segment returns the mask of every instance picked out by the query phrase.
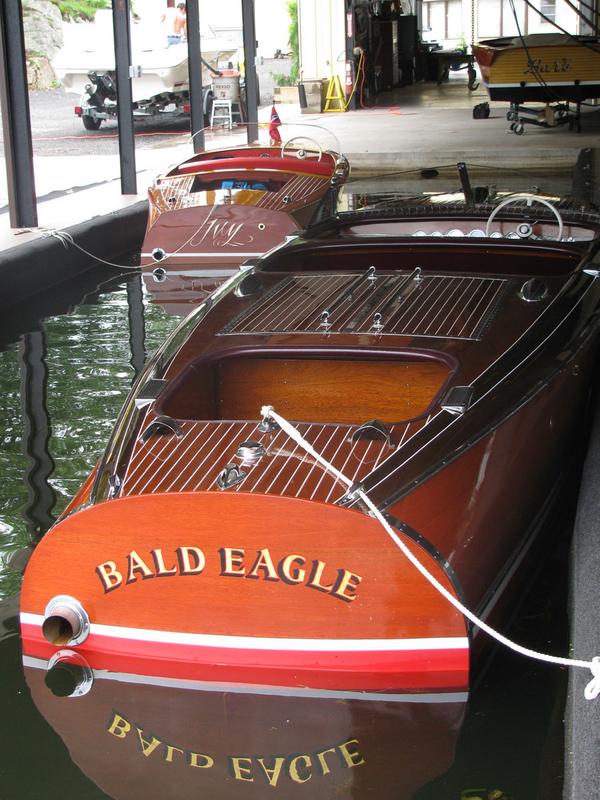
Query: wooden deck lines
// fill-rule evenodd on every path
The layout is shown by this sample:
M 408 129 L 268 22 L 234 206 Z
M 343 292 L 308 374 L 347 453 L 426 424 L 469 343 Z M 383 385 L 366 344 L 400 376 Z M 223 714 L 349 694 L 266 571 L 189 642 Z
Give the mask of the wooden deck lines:
M 202 196 L 191 193 L 194 176 L 181 176 L 165 179 L 158 188 L 158 192 L 161 202 L 161 210 L 166 211 L 171 211 L 200 204 L 198 203 Z
M 501 294 L 506 284 L 506 279 L 444 275 L 428 275 L 407 280 L 407 275 L 377 275 L 373 280 L 365 279 L 348 294 L 348 288 L 357 280 L 355 275 L 292 276 L 269 292 L 250 309 L 222 330 L 221 334 L 327 333 L 375 333 L 379 335 L 400 335 L 468 340 L 478 340 L 495 312 Z M 335 301 L 343 296 L 342 304 Z
M 248 203 L 269 210 L 287 210 L 291 207 L 295 207 L 299 203 L 304 204 L 311 195 L 319 196 L 322 192 L 323 186 L 323 178 L 302 175 L 291 177 L 278 191 L 261 191 L 256 193 L 257 201 Z M 206 205 L 205 191 L 192 192 L 195 175 L 175 176 L 163 180 L 155 190 L 156 203 L 161 212 L 165 212 Z
M 308 176 L 294 176 L 291 180 L 287 181 L 279 191 L 275 192 L 266 192 L 259 200 L 256 204 L 257 207 L 274 210 L 284 209 L 288 206 L 294 206 L 301 200 L 303 204 L 309 196 L 313 194 L 321 193 L 323 186 L 323 178 Z M 289 201 L 284 198 L 291 198 Z
M 312 478 L 317 467 L 317 463 L 312 459 L 306 459 L 311 465 L 304 476 L 297 490 L 296 496 L 307 496 L 305 493 L 307 485 Z M 313 440 L 311 440 L 311 443 L 314 448 L 319 448 L 318 452 L 324 453 L 334 438 L 336 431 L 337 430 L 333 429 L 329 432 L 329 436 L 326 442 L 322 443 L 320 440 L 320 434 Z M 327 433 L 323 428 L 322 433 Z
M 247 477 L 228 491 L 254 492 L 283 495 L 335 503 L 344 493 L 347 488 L 280 430 L 270 433 L 260 433 L 257 421 L 182 421 L 182 436 L 170 435 L 143 443 L 138 439 L 123 483 L 122 496 L 163 492 L 214 491 L 217 487 L 216 479 L 227 464 L 234 463 L 247 473 Z M 357 426 L 308 423 L 298 423 L 298 430 L 316 449 L 354 482 L 361 480 L 397 450 L 378 440 L 350 440 Z M 401 447 L 429 421 L 420 419 L 391 426 L 391 436 Z M 239 445 L 246 440 L 258 441 L 266 448 L 268 454 L 255 463 L 244 462 L 236 455 Z

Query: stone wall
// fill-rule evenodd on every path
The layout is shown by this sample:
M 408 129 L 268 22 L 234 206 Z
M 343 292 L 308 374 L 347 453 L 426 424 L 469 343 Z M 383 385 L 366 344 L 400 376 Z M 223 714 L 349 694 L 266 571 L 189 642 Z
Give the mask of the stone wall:
M 51 60 L 63 44 L 62 20 L 60 11 L 56 5 L 48 0 L 23 0 L 23 22 L 27 63 L 28 84 L 31 89 L 45 89 L 56 85 L 56 80 L 51 64 Z

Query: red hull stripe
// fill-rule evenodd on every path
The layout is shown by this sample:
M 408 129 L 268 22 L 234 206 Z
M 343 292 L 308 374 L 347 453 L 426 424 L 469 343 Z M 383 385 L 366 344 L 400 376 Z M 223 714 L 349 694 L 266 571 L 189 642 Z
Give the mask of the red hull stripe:
M 466 639 L 422 640 L 392 640 L 388 643 L 356 640 L 255 640 L 250 637 L 203 637 L 199 635 L 128 629 L 120 629 L 121 634 L 127 631 L 135 635 L 108 635 L 105 630 L 120 630 L 104 626 L 92 626 L 92 631 L 84 644 L 77 647 L 77 651 L 93 662 L 94 668 L 177 677 L 280 685 L 303 686 L 322 689 L 387 691 L 400 689 L 421 691 L 432 690 L 465 690 L 468 686 L 469 649 Z M 21 614 L 21 627 L 25 650 L 30 656 L 49 657 L 58 649 L 47 644 L 41 633 L 41 616 Z M 237 640 L 238 646 L 197 643 L 221 640 Z
M 94 679 L 137 685 L 149 685 L 161 688 L 186 690 L 192 692 L 251 694 L 258 694 L 267 696 L 357 700 L 373 702 L 392 702 L 416 704 L 440 704 L 465 703 L 470 695 L 467 691 L 398 693 L 384 692 L 371 692 L 323 690 L 300 687 L 278 686 L 243 683 L 214 683 L 191 679 L 162 677 L 153 675 L 121 673 L 104 670 L 94 670 Z M 48 662 L 47 658 L 41 659 L 24 654 L 22 661 L 24 667 L 46 671 Z M 61 651 L 67 656 L 74 651 Z

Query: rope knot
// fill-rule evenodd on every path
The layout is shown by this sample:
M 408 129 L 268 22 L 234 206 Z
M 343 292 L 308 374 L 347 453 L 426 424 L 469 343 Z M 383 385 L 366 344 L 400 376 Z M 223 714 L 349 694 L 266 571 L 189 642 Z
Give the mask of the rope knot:
M 586 686 L 584 691 L 584 695 L 587 700 L 593 700 L 597 698 L 600 693 L 600 656 L 595 656 L 590 663 L 590 670 L 593 677 Z
M 42 235 L 43 238 L 48 238 L 53 237 L 59 240 L 65 249 L 68 249 L 70 245 L 74 245 L 74 241 L 72 236 L 68 232 L 54 229 L 44 232 Z

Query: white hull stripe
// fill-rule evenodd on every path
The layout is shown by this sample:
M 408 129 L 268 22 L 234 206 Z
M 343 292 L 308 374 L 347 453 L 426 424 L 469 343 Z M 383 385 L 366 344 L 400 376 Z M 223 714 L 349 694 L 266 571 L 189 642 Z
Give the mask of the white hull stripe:
M 381 652 L 443 650 L 468 650 L 469 644 L 467 637 L 448 637 L 405 639 L 329 639 L 252 637 L 200 634 L 131 628 L 126 627 L 92 624 L 89 632 L 97 636 L 161 643 L 207 647 L 254 650 L 346 652 Z M 21 623 L 41 627 L 44 616 L 21 611 Z
M 215 683 L 186 679 L 175 679 L 125 673 L 110 672 L 103 670 L 94 670 L 94 680 L 107 680 L 136 685 L 149 685 L 175 689 L 216 693 L 257 694 L 271 696 L 352 700 L 430 704 L 465 703 L 468 699 L 468 692 L 457 692 L 389 694 L 391 693 L 324 690 L 237 683 Z M 22 660 L 24 667 L 47 670 L 48 661 L 24 655 Z
M 532 88 L 558 87 L 559 88 L 587 86 L 600 86 L 600 80 L 579 81 L 576 85 L 573 81 L 549 81 L 545 80 L 541 83 L 535 80 L 526 81 L 524 84 L 520 82 L 512 83 L 498 83 L 494 82 L 484 83 L 488 88 L 519 88 L 523 89 Z
M 173 269 L 168 269 L 165 280 L 156 282 L 159 283 L 166 281 L 166 279 L 179 278 L 223 278 L 230 277 L 238 273 L 240 267 L 221 267 L 223 268 L 191 269 L 181 269 L 177 270 Z M 144 276 L 153 275 L 153 273 L 144 272 Z
M 253 257 L 259 257 L 263 255 L 265 251 L 251 252 L 242 252 L 233 250 L 225 253 L 219 252 L 209 252 L 205 251 L 199 252 L 180 252 L 166 253 L 159 261 L 155 260 L 151 253 L 141 253 L 141 258 L 151 258 L 153 262 L 159 265 L 163 262 L 169 259 L 182 258 L 204 258 L 208 259 L 217 258 L 222 258 Z

